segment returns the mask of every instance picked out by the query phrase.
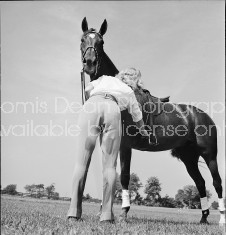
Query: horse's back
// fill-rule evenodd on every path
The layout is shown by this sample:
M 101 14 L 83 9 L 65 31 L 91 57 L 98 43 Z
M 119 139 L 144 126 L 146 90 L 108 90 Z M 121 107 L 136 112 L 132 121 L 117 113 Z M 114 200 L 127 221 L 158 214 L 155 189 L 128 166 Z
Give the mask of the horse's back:
M 122 143 L 138 150 L 153 151 L 161 151 L 170 149 L 180 146 L 189 142 L 197 142 L 197 135 L 202 134 L 201 129 L 198 131 L 199 126 L 203 125 L 209 128 L 210 125 L 214 126 L 215 125 L 209 115 L 198 108 L 194 106 L 185 104 L 178 104 L 167 102 L 162 102 L 160 98 L 154 97 L 150 95 L 149 91 L 143 90 L 135 93 L 139 103 L 141 104 L 144 122 L 147 130 L 152 130 L 157 137 L 160 144 L 159 146 L 152 148 L 153 147 L 143 148 L 142 143 L 138 140 L 140 139 L 140 135 L 136 126 L 133 122 L 130 114 L 126 111 L 122 111 L 123 134 Z

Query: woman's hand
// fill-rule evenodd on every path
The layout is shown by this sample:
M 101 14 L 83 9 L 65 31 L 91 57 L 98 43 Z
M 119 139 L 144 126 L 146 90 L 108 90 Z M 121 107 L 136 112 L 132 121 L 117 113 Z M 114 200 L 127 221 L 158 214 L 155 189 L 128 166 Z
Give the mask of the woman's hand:
M 142 118 L 140 121 L 136 122 L 136 125 L 139 129 L 139 133 L 143 136 L 148 136 L 149 138 L 149 135 L 147 131 L 145 130 L 145 126 Z
M 140 134 L 143 136 L 145 136 L 149 137 L 149 136 L 148 132 L 144 129 L 140 129 Z
M 86 86 L 85 91 L 85 100 L 88 100 L 90 96 L 90 92 L 94 89 L 94 86 L 90 83 Z

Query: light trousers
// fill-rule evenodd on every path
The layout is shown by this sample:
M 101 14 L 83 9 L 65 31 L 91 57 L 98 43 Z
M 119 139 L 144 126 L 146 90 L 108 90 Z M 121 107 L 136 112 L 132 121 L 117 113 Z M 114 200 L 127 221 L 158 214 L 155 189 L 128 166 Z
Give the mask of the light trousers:
M 85 103 L 79 117 L 78 124 L 80 128 L 80 134 L 78 138 L 78 142 L 75 162 L 75 166 L 73 174 L 72 193 L 72 197 L 70 207 L 67 216 L 71 216 L 80 218 L 82 214 L 82 198 L 84 190 L 87 174 L 93 151 L 95 147 L 97 137 L 100 136 L 100 144 L 102 152 L 103 178 L 103 190 L 102 213 L 99 221 L 108 220 L 114 220 L 113 207 L 113 203 L 115 191 L 116 173 L 116 168 L 117 158 L 120 146 L 121 138 L 121 117 L 120 110 L 116 102 L 110 99 L 106 99 L 101 96 L 93 96 Z

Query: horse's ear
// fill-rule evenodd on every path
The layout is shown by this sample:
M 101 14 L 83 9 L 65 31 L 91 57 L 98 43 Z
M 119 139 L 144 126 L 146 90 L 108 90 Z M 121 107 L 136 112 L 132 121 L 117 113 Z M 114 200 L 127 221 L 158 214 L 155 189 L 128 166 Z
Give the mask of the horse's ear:
M 106 19 L 105 19 L 101 26 L 100 30 L 99 31 L 99 32 L 102 36 L 106 33 L 107 29 L 107 23 Z
M 82 22 L 82 28 L 83 32 L 86 32 L 88 29 L 88 24 L 85 16 Z

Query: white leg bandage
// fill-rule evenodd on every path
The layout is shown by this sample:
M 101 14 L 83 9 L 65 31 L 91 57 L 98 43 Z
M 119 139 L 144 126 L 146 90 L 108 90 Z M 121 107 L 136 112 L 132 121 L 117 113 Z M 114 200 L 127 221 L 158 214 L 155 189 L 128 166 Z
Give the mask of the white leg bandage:
M 224 226 L 226 222 L 225 219 L 225 214 L 220 214 L 220 219 L 219 224 L 224 224 Z
M 201 206 L 201 208 L 203 211 L 209 209 L 208 201 L 207 197 L 203 197 L 205 198 L 200 198 Z
M 125 207 L 130 207 L 130 203 L 129 192 L 128 190 L 122 190 L 122 208 Z
M 219 211 L 225 211 L 224 199 L 222 198 L 218 198 L 219 208 L 218 206 Z

